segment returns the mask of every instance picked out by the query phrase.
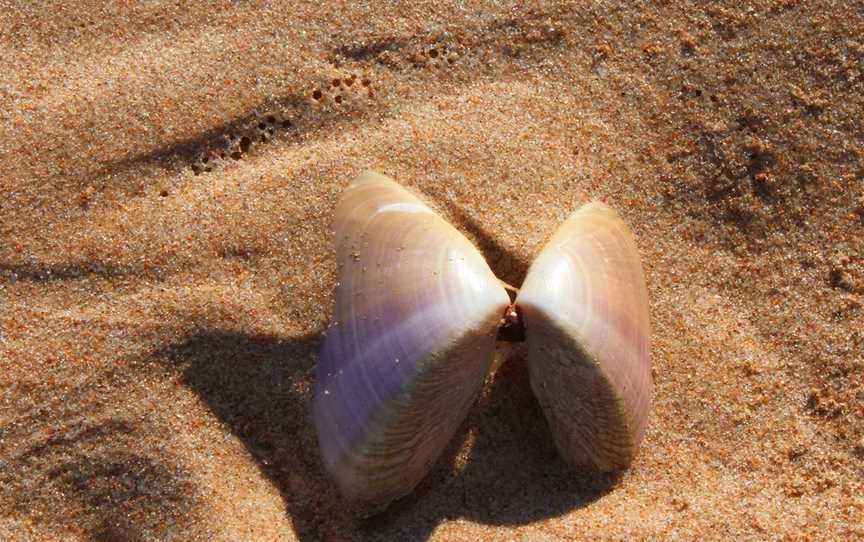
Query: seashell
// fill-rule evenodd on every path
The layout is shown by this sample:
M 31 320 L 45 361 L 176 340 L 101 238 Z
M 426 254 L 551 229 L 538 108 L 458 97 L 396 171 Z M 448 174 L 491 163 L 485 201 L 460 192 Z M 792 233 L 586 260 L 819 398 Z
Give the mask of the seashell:
M 516 300 L 524 322 L 528 348 L 528 362 L 531 386 L 543 409 L 559 452 L 572 465 L 590 467 L 604 471 L 627 467 L 633 459 L 645 431 L 653 385 L 650 364 L 648 302 L 647 291 L 637 248 L 628 227 L 612 208 L 599 203 L 591 203 L 574 212 L 548 242 L 530 268 Z
M 335 212 L 336 254 L 339 267 L 333 319 L 320 349 L 313 417 L 325 466 L 345 496 L 374 512 L 411 491 L 427 473 L 465 417 L 482 384 L 493 357 L 497 328 L 511 300 L 473 244 L 420 200 L 388 178 L 368 171 L 347 188 Z
M 606 471 L 630 466 L 644 434 L 652 395 L 647 291 L 635 242 L 625 223 L 610 207 L 594 202 L 573 213 L 552 237 L 529 270 L 514 305 L 474 245 L 416 197 L 386 177 L 368 171 L 347 189 L 336 210 L 336 253 L 339 269 L 333 319 L 320 349 L 313 414 L 324 464 L 344 495 L 373 514 L 412 490 L 428 472 L 466 415 L 492 363 L 495 340 L 527 341 L 531 386 L 544 411 L 558 449 L 569 463 Z

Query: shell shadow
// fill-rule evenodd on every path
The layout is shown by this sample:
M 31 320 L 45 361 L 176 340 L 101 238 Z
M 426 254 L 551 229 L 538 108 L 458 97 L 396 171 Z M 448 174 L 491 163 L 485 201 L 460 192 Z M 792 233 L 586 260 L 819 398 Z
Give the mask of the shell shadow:
M 197 393 L 210 409 L 244 444 L 262 472 L 280 492 L 298 538 L 305 541 L 330 540 L 427 540 L 436 527 L 446 519 L 465 518 L 493 525 L 518 525 L 562 514 L 595 501 L 612 488 L 618 477 L 574 472 L 559 459 L 540 408 L 531 392 L 523 355 L 511 354 L 488 383 L 456 437 L 431 473 L 411 495 L 393 504 L 384 514 L 361 520 L 339 495 L 324 473 L 310 411 L 314 387 L 314 361 L 320 335 L 311 334 L 293 338 L 215 330 L 201 332 L 156 354 L 172 370 L 181 371 L 181 382 Z
M 392 505 L 385 513 L 365 521 L 359 528 L 366 540 L 426 540 L 434 527 L 445 519 L 463 518 L 491 525 L 521 525 L 556 516 L 590 505 L 611 491 L 620 479 L 620 473 L 604 474 L 586 471 L 575 471 L 563 462 L 556 449 L 541 409 L 531 391 L 525 358 L 519 350 L 508 356 L 486 387 L 457 436 L 433 471 L 411 495 Z M 406 537 L 405 525 L 430 526 L 425 536 L 417 531 Z
M 449 202 L 447 208 L 452 214 L 455 222 L 465 234 L 475 242 L 478 249 L 483 255 L 487 263 L 497 277 L 518 289 L 524 280 L 531 262 L 515 251 L 507 248 L 497 236 L 493 235 L 469 213 L 454 202 Z
M 158 353 L 156 358 L 181 374 L 181 382 L 197 393 L 212 412 L 245 446 L 261 471 L 279 491 L 298 537 L 302 540 L 346 540 L 351 538 L 353 518 L 347 511 L 325 476 L 318 451 L 317 439 L 309 415 L 314 385 L 314 355 L 320 335 L 316 333 L 295 337 L 284 337 L 220 330 L 210 330 L 198 333 Z

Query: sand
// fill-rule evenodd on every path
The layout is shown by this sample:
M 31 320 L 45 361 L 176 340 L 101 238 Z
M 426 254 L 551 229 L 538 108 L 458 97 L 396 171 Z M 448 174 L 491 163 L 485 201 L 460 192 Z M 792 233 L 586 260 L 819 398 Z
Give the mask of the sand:
M 864 7 L 861 2 L 797 1 L 740 2 L 466 3 L 445 1 L 402 4 L 3 2 L 0 17 L 0 511 L 0 540 L 675 540 L 711 539 L 834 540 L 864 539 Z M 643 447 L 632 468 L 614 477 L 570 470 L 558 459 L 538 406 L 529 391 L 522 344 L 499 349 L 500 362 L 450 449 L 417 491 L 380 517 L 358 521 L 324 476 L 309 415 L 317 344 L 331 309 L 335 272 L 330 220 L 341 189 L 366 168 L 378 169 L 414 190 L 477 244 L 498 276 L 517 286 L 542 244 L 572 210 L 595 198 L 614 206 L 632 226 L 643 256 L 650 296 L 656 386 L 653 414 Z

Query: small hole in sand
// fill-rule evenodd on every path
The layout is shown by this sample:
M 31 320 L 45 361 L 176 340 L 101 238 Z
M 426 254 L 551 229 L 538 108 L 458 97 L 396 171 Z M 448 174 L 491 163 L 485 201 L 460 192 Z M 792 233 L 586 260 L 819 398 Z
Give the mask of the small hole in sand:
M 430 58 L 435 58 L 438 56 L 438 52 L 437 50 L 433 48 L 434 49 L 429 50 L 428 54 Z
M 163 190 L 160 191 L 160 196 L 163 197 L 167 197 L 169 193 L 168 192 L 168 191 L 163 189 Z
M 313 93 L 312 95 L 314 99 L 320 101 L 323 97 L 323 95 L 321 91 L 316 89 Z
M 242 153 L 248 152 L 250 148 L 252 142 L 250 138 L 245 136 L 241 138 L 240 143 L 240 148 Z
M 201 160 L 201 161 L 203 164 L 207 164 L 209 161 L 209 156 L 203 156 Z
M 288 127 L 289 129 L 292 125 L 291 121 L 286 119 L 282 121 L 282 126 L 287 129 Z
M 355 80 L 353 76 L 349 78 L 344 80 L 343 81 L 346 86 L 352 86 Z
M 342 103 L 343 98 L 342 97 L 341 95 L 337 95 L 335 98 L 336 103 Z
M 260 130 L 264 130 L 266 128 L 266 124 L 262 122 L 258 124 L 258 129 Z
M 362 85 L 362 86 L 366 87 L 370 86 L 371 82 L 369 79 L 363 79 L 361 83 Z
M 336 78 L 334 79 L 333 79 L 332 83 L 331 83 L 333 87 L 337 87 L 340 86 L 341 82 L 340 79 Z

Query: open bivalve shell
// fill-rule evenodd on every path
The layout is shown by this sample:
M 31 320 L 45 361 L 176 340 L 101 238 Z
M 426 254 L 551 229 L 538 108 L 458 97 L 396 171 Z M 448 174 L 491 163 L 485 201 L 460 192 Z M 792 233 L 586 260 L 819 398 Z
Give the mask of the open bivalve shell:
M 417 198 L 386 177 L 367 172 L 347 189 L 335 213 L 336 255 L 339 267 L 334 314 L 320 351 L 313 414 L 324 463 L 344 495 L 374 512 L 411 491 L 430 469 L 464 419 L 481 386 L 493 358 L 496 332 L 510 298 L 472 243 Z
M 384 176 L 368 171 L 347 188 L 336 210 L 335 225 L 338 278 L 333 316 L 320 350 L 313 417 L 325 466 L 345 496 L 361 505 L 367 515 L 384 509 L 390 502 L 411 492 L 433 465 L 466 416 L 491 366 L 498 326 L 519 326 L 514 336 L 527 338 L 531 386 L 545 413 L 558 450 L 570 464 L 608 470 L 629 466 L 644 433 L 652 394 L 647 293 L 636 246 L 627 226 L 609 206 L 590 203 L 572 215 L 550 240 L 530 268 L 515 305 L 475 247 L 466 238 L 412 194 Z

